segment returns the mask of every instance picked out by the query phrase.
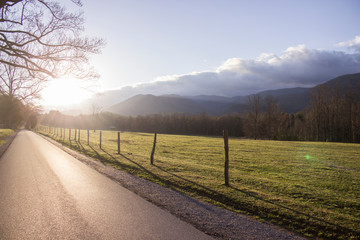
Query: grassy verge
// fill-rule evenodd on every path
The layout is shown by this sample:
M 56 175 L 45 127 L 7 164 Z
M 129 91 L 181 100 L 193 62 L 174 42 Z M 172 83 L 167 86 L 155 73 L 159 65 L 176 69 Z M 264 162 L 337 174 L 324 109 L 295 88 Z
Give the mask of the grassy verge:
M 13 130 L 9 129 L 0 129 L 0 146 L 5 143 L 4 139 L 8 136 L 12 134 L 13 132 Z
M 117 132 L 107 131 L 102 131 L 102 148 L 99 147 L 99 131 L 90 131 L 90 145 L 87 144 L 87 134 L 85 130 L 81 131 L 80 142 L 74 140 L 74 131 L 69 141 L 68 131 L 51 134 L 40 128 L 39 132 L 55 139 L 74 149 L 114 167 L 184 193 L 191 196 L 231 210 L 240 213 L 250 215 L 260 220 L 268 221 L 308 237 L 317 237 L 327 239 L 360 239 L 360 144 L 305 142 L 290 142 L 230 139 L 230 188 L 224 185 L 223 169 L 224 163 L 224 147 L 222 138 L 214 137 L 183 136 L 175 135 L 158 135 L 158 139 L 155 156 L 155 165 L 150 165 L 150 155 L 152 147 L 153 134 L 121 132 L 121 155 L 117 154 Z

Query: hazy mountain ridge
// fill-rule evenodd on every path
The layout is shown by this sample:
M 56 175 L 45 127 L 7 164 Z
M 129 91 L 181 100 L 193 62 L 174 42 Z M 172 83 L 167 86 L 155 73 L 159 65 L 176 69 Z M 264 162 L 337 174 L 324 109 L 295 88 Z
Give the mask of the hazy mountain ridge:
M 156 96 L 148 94 L 146 95 L 141 94 L 130 98 L 118 104 L 114 105 L 109 108 L 105 109 L 105 111 L 116 113 L 123 115 L 128 115 L 132 116 L 153 114 L 154 113 L 172 113 L 176 112 L 181 113 L 195 114 L 202 111 L 206 111 L 202 107 L 202 106 L 191 100 L 180 96 L 179 97 L 169 96 Z
M 211 115 L 219 115 L 243 112 L 247 107 L 248 96 L 227 97 L 203 95 L 195 96 L 165 95 L 158 96 L 150 95 L 143 95 L 139 94 L 103 110 L 126 116 L 133 116 L 160 113 L 168 114 L 175 113 L 197 114 L 204 113 Z M 309 103 L 311 93 L 317 86 L 310 88 L 292 88 L 273 90 L 268 90 L 257 93 L 264 99 L 268 96 L 272 96 L 277 99 L 282 111 L 290 113 L 295 113 L 304 109 Z M 344 94 L 349 90 L 360 89 L 360 73 L 341 76 L 319 85 L 318 86 L 327 86 L 331 89 L 337 88 L 340 93 Z
M 238 96 L 230 97 L 211 95 L 183 96 L 174 94 L 169 94 L 157 96 L 150 94 L 137 94 L 132 87 L 108 91 L 97 95 L 77 105 L 57 107 L 43 107 L 46 109 L 56 109 L 65 114 L 73 115 L 84 114 L 92 114 L 92 105 L 97 107 L 98 111 L 109 112 L 127 116 L 133 116 L 160 113 L 168 114 L 175 113 L 196 114 L 205 113 L 213 116 L 226 114 L 241 113 L 245 110 L 247 110 L 248 96 Z M 311 92 L 318 86 L 326 86 L 330 89 L 334 89 L 343 95 L 348 91 L 360 91 L 360 73 L 355 74 L 343 75 L 325 82 L 314 87 L 308 88 L 288 88 L 262 91 L 258 93 L 264 100 L 269 94 L 277 99 L 282 112 L 295 113 L 304 109 L 309 104 Z

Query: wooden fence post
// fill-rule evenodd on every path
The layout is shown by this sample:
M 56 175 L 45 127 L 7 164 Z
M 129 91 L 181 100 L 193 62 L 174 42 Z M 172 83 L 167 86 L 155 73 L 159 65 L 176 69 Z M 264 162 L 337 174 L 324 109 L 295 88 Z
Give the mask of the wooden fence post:
M 74 129 L 75 133 L 74 135 L 74 139 L 76 142 L 77 129 L 76 128 Z
M 152 149 L 150 161 L 151 165 L 153 165 L 154 157 L 155 150 L 156 146 L 157 133 L 155 131 L 154 136 L 153 148 Z
M 102 131 L 100 129 L 100 138 L 99 136 L 100 140 L 100 145 L 99 143 L 100 146 L 100 150 L 102 146 Z
M 69 141 L 71 141 L 71 128 L 69 128 Z
M 120 154 L 120 133 L 118 130 L 117 136 L 118 150 L 118 154 Z
M 87 143 L 89 146 L 89 129 L 87 129 Z
M 80 144 L 80 133 L 81 135 L 80 129 L 78 129 L 78 141 Z
M 227 186 L 229 186 L 229 153 L 228 136 L 228 130 L 223 130 L 224 145 L 225 151 L 225 166 L 224 170 L 225 184 Z

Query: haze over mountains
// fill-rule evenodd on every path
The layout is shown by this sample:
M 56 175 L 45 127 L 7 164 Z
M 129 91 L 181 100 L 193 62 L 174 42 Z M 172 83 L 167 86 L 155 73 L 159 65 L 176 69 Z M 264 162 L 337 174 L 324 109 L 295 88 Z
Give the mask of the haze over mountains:
M 241 113 L 247 109 L 248 100 L 248 96 L 226 97 L 201 95 L 203 96 L 190 96 L 168 95 L 159 96 L 149 95 L 137 95 L 122 102 L 114 105 L 104 110 L 114 113 L 129 116 L 145 115 L 149 114 L 162 113 L 166 114 L 175 113 L 197 114 L 204 113 L 211 115 L 219 115 L 237 113 Z M 257 93 L 264 99 L 268 96 L 272 96 L 277 99 L 282 111 L 289 113 L 295 113 L 306 108 L 309 103 L 311 93 L 316 87 L 311 88 L 294 88 L 270 90 Z M 320 85 L 327 85 L 330 89 L 337 88 L 340 94 L 344 94 L 349 90 L 360 90 L 360 73 L 356 74 L 346 75 L 338 77 Z
M 124 95 L 124 89 L 106 92 L 102 95 L 97 96 L 87 101 L 77 108 L 82 110 L 75 109 L 62 111 L 63 113 L 75 115 L 80 114 L 89 114 L 91 111 L 91 104 L 100 107 L 102 112 L 109 112 L 126 116 L 133 116 L 153 114 L 158 113 L 169 114 L 173 113 L 196 114 L 205 113 L 212 116 L 227 114 L 237 113 L 241 114 L 247 107 L 249 95 L 244 96 L 226 97 L 210 95 L 185 96 L 175 95 L 165 95 L 157 96 L 149 94 L 140 94 L 127 98 Z M 340 76 L 311 88 L 288 88 L 273 90 L 268 90 L 257 93 L 264 99 L 268 96 L 272 96 L 277 99 L 282 112 L 295 113 L 304 109 L 308 106 L 311 93 L 317 86 L 326 85 L 331 89 L 336 88 L 340 94 L 344 94 L 348 91 L 355 91 L 360 92 L 360 73 Z

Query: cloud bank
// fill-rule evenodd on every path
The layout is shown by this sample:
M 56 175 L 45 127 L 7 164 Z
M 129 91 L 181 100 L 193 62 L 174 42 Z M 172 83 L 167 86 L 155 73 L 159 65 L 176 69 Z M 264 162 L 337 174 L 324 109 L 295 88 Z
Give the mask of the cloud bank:
M 336 46 L 341 47 L 345 47 L 351 50 L 355 50 L 353 51 L 360 53 L 360 36 L 356 36 L 353 40 L 342 42 L 341 42 L 337 44 L 336 45 Z
M 168 94 L 191 95 L 206 95 L 235 96 L 252 94 L 265 90 L 296 87 L 311 87 L 341 75 L 360 72 L 360 52 L 331 51 L 327 50 L 308 49 L 305 45 L 300 45 L 293 47 L 289 47 L 280 55 L 268 53 L 261 54 L 258 58 L 249 60 L 238 58 L 232 58 L 227 60 L 223 64 L 213 71 L 197 72 L 181 75 L 162 76 L 149 83 L 144 83 L 134 86 L 121 89 L 121 93 L 124 99 L 137 94 L 150 94 L 159 95 Z M 360 37 L 356 37 L 355 39 L 347 42 L 339 43 L 338 46 L 343 47 L 348 47 L 352 49 L 360 49 Z

